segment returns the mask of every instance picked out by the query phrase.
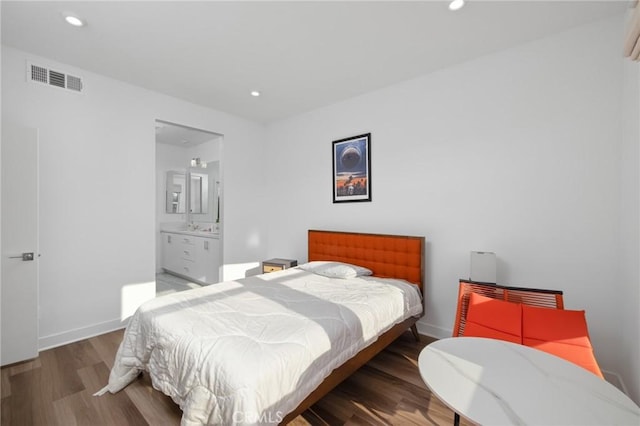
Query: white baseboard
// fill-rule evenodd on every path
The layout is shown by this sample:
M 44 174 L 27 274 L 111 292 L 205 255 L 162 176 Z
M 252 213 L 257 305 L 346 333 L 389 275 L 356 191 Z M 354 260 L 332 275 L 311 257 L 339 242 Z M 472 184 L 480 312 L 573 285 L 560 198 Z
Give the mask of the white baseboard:
M 102 334 L 124 328 L 128 325 L 129 317 L 123 321 L 117 319 L 80 328 L 71 330 L 56 334 L 40 337 L 38 343 L 39 351 L 49 349 L 82 340 Z
M 452 336 L 452 330 L 439 327 L 427 323 L 425 322 L 419 321 L 416 323 L 418 330 L 419 334 L 439 339 L 447 338 Z

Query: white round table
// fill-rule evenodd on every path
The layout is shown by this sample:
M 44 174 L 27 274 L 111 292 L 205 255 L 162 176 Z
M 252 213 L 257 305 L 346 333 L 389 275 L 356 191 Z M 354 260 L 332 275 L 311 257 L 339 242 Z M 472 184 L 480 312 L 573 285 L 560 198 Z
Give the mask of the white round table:
M 537 425 L 640 425 L 640 408 L 628 397 L 614 386 L 583 368 L 553 355 L 525 346 L 499 340 L 469 337 L 457 337 L 439 340 L 425 347 L 419 355 L 419 368 L 421 376 L 432 393 L 459 415 L 475 423 L 489 425 L 524 424 Z

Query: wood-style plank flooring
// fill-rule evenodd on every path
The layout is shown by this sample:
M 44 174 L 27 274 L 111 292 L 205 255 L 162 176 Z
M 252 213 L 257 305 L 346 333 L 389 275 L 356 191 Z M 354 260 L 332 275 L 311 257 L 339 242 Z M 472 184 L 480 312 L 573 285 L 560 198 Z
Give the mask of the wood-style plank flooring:
M 95 397 L 91 395 L 106 385 L 110 369 L 123 334 L 123 329 L 75 343 L 44 351 L 35 360 L 1 368 L 1 426 L 44 425 L 48 426 L 101 425 L 180 425 L 181 410 L 170 398 L 152 388 L 147 373 L 118 393 Z M 333 425 L 356 424 L 379 425 L 453 425 L 453 413 L 428 391 L 418 373 L 417 360 L 419 352 L 431 339 L 423 336 L 420 344 L 407 332 L 312 407 L 293 421 L 290 425 Z

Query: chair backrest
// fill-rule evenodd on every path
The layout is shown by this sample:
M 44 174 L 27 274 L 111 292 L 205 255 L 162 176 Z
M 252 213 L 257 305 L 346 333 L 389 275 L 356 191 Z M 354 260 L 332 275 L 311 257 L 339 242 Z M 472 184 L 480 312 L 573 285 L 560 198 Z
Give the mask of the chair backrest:
M 463 335 L 469 302 L 469 295 L 472 293 L 477 293 L 483 296 L 512 302 L 535 306 L 560 309 L 564 309 L 563 292 L 558 290 L 523 288 L 502 286 L 496 284 L 476 282 L 473 281 L 460 279 L 456 317 L 453 332 L 453 337 L 458 337 Z

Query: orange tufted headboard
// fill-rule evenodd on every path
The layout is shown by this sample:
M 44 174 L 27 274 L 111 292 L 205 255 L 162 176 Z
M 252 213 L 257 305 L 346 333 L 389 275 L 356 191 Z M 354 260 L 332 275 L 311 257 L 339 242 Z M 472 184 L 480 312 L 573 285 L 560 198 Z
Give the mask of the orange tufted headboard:
M 424 278 L 424 237 L 357 233 L 332 231 L 308 230 L 308 261 L 337 261 L 359 265 L 371 269 L 374 275 L 379 277 L 404 279 L 417 285 L 422 289 Z

